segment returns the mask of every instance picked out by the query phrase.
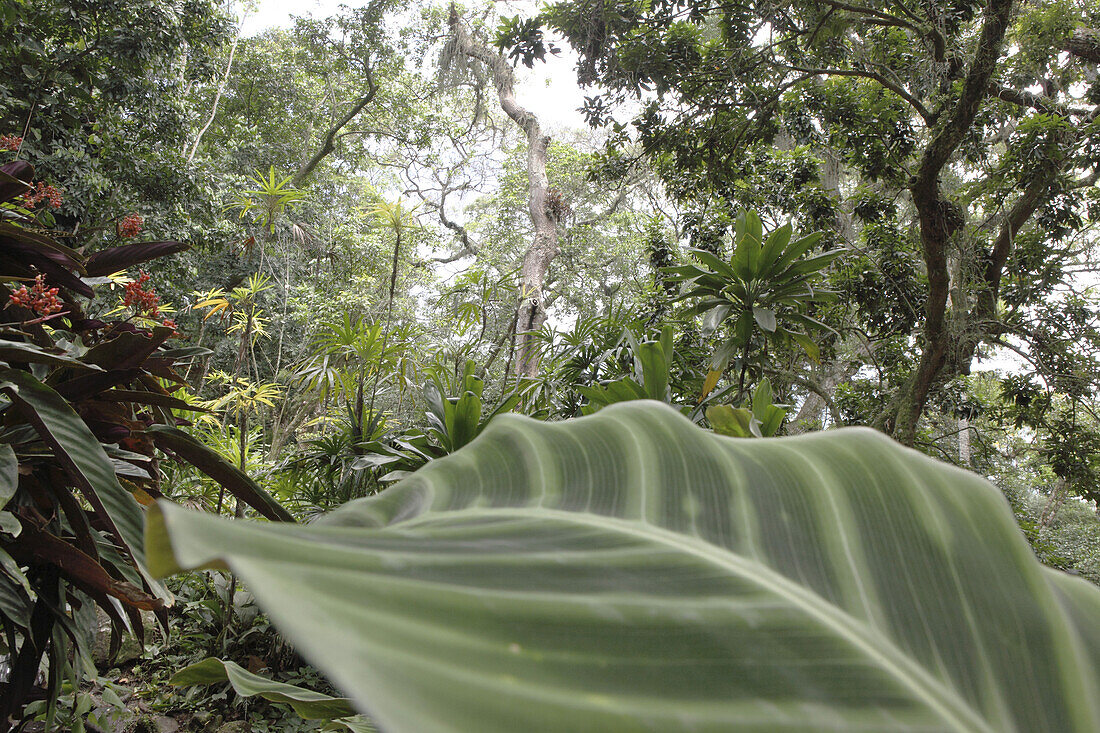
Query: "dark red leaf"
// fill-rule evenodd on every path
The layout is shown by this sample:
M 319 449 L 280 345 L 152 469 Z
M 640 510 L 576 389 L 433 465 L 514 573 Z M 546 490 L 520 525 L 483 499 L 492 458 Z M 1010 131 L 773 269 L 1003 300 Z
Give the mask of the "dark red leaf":
M 33 167 L 22 161 L 17 161 L 0 166 L 0 202 L 12 201 L 30 188 L 29 182 L 33 177 Z
M 261 487 L 237 467 L 228 462 L 214 451 L 183 431 L 163 425 L 153 425 L 147 429 L 158 448 L 171 452 L 191 464 L 226 488 L 232 494 L 254 508 L 263 516 L 274 521 L 295 522 L 293 516 Z
M 150 358 L 144 363 L 143 367 L 149 372 L 157 376 L 183 385 L 187 384 L 186 380 L 171 367 L 174 365 L 174 360 L 158 358 Z
M 97 345 L 88 351 L 83 360 L 87 363 L 95 364 L 106 369 L 118 369 L 141 368 L 146 360 L 174 333 L 173 329 L 164 327 L 156 327 L 148 334 L 139 332 L 127 333 L 120 333 L 116 336 Z
M 113 389 L 99 394 L 94 399 L 108 401 L 113 401 L 157 406 L 175 409 L 198 412 L 210 412 L 205 408 L 189 404 L 174 396 L 146 391 Z
M 102 276 L 126 270 L 138 264 L 186 250 L 190 245 L 174 241 L 159 241 L 138 243 L 118 246 L 91 254 L 84 265 L 89 276 Z
M 61 539 L 36 527 L 34 523 L 17 514 L 22 525 L 19 544 L 11 546 L 12 554 L 21 562 L 49 563 L 58 567 L 64 576 L 79 587 L 112 596 L 134 607 L 153 611 L 163 605 L 163 601 L 148 594 L 138 587 L 128 582 L 112 578 L 98 561 Z
M 93 397 L 101 392 L 117 385 L 127 384 L 139 378 L 142 373 L 140 369 L 127 369 L 123 370 L 111 370 L 82 375 L 54 386 L 55 391 L 69 401 L 82 401 Z

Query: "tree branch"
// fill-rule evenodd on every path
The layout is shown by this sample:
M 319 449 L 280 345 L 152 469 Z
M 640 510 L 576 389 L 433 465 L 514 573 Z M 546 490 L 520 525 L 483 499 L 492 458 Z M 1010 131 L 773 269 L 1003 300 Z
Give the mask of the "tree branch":
M 309 176 L 322 160 L 335 150 L 337 134 L 369 105 L 373 100 L 377 93 L 378 88 L 373 79 L 373 75 L 368 65 L 365 71 L 368 86 L 367 91 L 338 122 L 329 129 L 320 148 L 314 154 L 299 170 L 295 175 L 292 182 L 292 186 L 297 187 Z
M 877 82 L 894 93 L 909 104 L 922 118 L 927 124 L 932 125 L 935 121 L 934 115 L 915 97 L 899 84 L 890 80 L 878 73 L 870 70 L 858 69 L 813 68 L 788 65 L 784 66 L 789 70 L 814 75 L 825 76 L 829 75 L 866 78 Z
M 203 127 L 201 128 L 196 137 L 187 158 L 187 164 L 191 163 L 195 155 L 202 138 L 215 119 L 219 104 L 231 72 L 237 47 L 240 39 L 240 32 L 239 29 L 230 47 L 230 52 L 225 71 L 217 89 L 212 105 L 210 115 Z M 247 15 L 247 11 L 242 19 L 242 24 Z
M 1066 155 L 1060 160 L 1051 162 L 1042 173 L 1034 176 L 1017 199 L 1005 217 L 986 259 L 984 275 L 985 288 L 978 298 L 975 316 L 980 319 L 991 318 L 995 312 L 1003 270 L 1018 232 L 1042 203 L 1046 200 L 1046 194 L 1063 168 Z M 1069 140 L 1061 141 L 1068 144 Z
M 1012 13 L 1013 0 L 989 0 L 973 57 L 963 82 L 962 92 L 951 109 L 946 102 L 937 113 L 936 131 L 921 157 L 915 174 L 909 182 L 909 191 L 918 214 L 922 250 L 929 286 L 925 309 L 924 340 L 920 362 L 898 400 L 898 409 L 892 431 L 901 442 L 912 446 L 916 436 L 916 427 L 931 388 L 944 366 L 949 342 L 945 318 L 951 279 L 947 268 L 947 242 L 965 222 L 963 213 L 958 205 L 945 199 L 940 188 L 940 174 L 972 126 L 992 80 Z
M 1053 114 L 1068 118 L 1072 115 L 1091 117 L 1096 114 L 1095 110 L 1067 107 L 1046 96 L 1036 94 L 1023 90 L 1010 89 L 995 81 L 990 83 L 989 94 L 1007 102 L 1048 114 Z
M 1094 63 L 1100 63 L 1100 30 L 1087 28 L 1077 28 L 1066 41 L 1063 48 L 1075 57 Z

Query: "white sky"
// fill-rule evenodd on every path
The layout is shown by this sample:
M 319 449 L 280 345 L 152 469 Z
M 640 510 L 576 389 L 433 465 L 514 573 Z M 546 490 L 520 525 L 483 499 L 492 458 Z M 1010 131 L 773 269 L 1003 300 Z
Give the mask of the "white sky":
M 560 56 L 548 56 L 547 63 L 536 63 L 533 70 L 520 65 L 517 69 L 517 95 L 519 103 L 538 116 L 545 129 L 550 133 L 586 128 L 582 115 L 577 110 L 583 104 L 584 94 L 577 86 L 574 68 L 576 57 L 568 48 L 563 48 Z M 249 12 L 242 26 L 244 36 L 253 36 L 270 27 L 290 27 L 292 15 L 301 16 L 327 17 L 337 13 L 341 4 L 355 6 L 355 0 L 258 0 L 257 7 Z M 503 14 L 514 14 L 534 7 L 534 3 L 509 3 L 503 10 Z

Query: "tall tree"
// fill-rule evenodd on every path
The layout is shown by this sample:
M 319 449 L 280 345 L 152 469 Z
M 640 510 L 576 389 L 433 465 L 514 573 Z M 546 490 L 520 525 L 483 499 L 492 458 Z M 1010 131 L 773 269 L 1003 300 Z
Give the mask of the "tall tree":
M 1100 24 L 1100 8 L 1090 0 L 1023 3 L 1006 0 L 838 1 L 776 3 L 752 0 L 611 2 L 590 1 L 549 5 L 542 20 L 565 36 L 579 55 L 579 82 L 599 87 L 585 104 L 590 121 L 613 130 L 603 170 L 620 172 L 629 166 L 626 143 L 637 140 L 641 153 L 657 167 L 674 197 L 690 201 L 717 201 L 729 208 L 760 200 L 776 215 L 795 214 L 834 228 L 833 244 L 844 246 L 882 281 L 873 303 L 858 304 L 857 321 L 900 352 L 877 415 L 866 418 L 908 444 L 917 440 L 919 418 L 953 378 L 968 373 L 982 346 L 1021 341 L 1040 362 L 1051 345 L 1033 319 L 1036 307 L 1055 298 L 1071 279 L 1069 271 L 1090 249 L 1086 210 L 1093 206 L 1090 190 L 1100 174 L 1098 85 L 1085 26 Z M 498 41 L 528 62 L 548 50 L 541 24 L 512 19 Z M 632 99 L 642 107 L 632 125 L 612 124 L 611 110 Z M 791 195 L 791 176 L 761 175 L 762 170 L 789 172 L 792 159 L 807 164 Z M 883 312 L 883 289 L 898 303 L 893 313 Z M 839 166 L 828 176 L 829 156 L 837 156 Z M 919 351 L 914 359 L 906 353 L 914 341 Z M 839 217 L 856 226 L 836 226 Z
M 517 375 L 533 377 L 538 374 L 538 355 L 533 333 L 541 327 L 547 318 L 544 287 L 549 266 L 560 251 L 558 230 L 561 212 L 551 199 L 546 163 L 550 137 L 544 133 L 538 117 L 517 102 L 515 90 L 515 76 L 508 60 L 484 42 L 474 37 L 452 4 L 449 19 L 451 48 L 445 54 L 445 61 L 459 54 L 483 65 L 489 72 L 502 109 L 524 133 L 527 143 L 528 211 L 534 230 L 533 239 L 524 256 L 521 272 L 521 291 L 516 323 L 517 349 Z

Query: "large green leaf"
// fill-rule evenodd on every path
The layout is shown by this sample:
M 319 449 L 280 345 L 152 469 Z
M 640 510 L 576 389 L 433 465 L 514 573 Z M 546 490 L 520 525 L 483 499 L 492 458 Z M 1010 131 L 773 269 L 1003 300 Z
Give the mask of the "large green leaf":
M 638 401 L 612 406 L 590 417 L 552 425 L 504 415 L 465 449 L 431 464 L 377 497 L 355 501 L 309 526 L 226 521 L 163 503 L 150 516 L 147 553 L 160 574 L 193 567 L 229 567 L 243 579 L 283 632 L 385 731 L 712 731 L 743 730 L 1100 731 L 1100 590 L 1038 564 L 998 491 L 982 479 L 909 450 L 870 430 L 840 430 L 787 439 L 740 441 L 702 431 L 664 405 Z
M 47 350 L 33 344 L 22 342 L 0 339 L 0 360 L 12 363 L 34 363 L 49 364 L 59 366 L 71 366 L 83 369 L 102 371 L 100 367 L 91 364 L 87 364 L 58 350 Z
M 16 492 L 18 485 L 18 460 L 12 447 L 7 444 L 0 444 L 0 510 L 4 507 Z
M 18 564 L 5 550 L 0 549 L 0 613 L 7 619 L 24 629 L 29 628 L 32 608 L 31 593 L 28 581 Z
M 206 685 L 229 682 L 237 693 L 245 697 L 258 695 L 272 702 L 289 704 L 299 716 L 308 719 L 329 719 L 356 716 L 356 711 L 349 699 L 334 697 L 286 683 L 276 681 L 251 673 L 233 662 L 209 657 L 178 671 L 171 677 L 170 684 L 178 686 Z
M 49 448 L 57 462 L 90 505 L 95 508 L 98 518 L 108 528 L 120 547 L 130 558 L 151 593 L 162 602 L 171 600 L 171 595 L 164 587 L 150 576 L 145 564 L 143 536 L 144 532 L 143 510 L 133 495 L 120 484 L 113 465 L 102 446 L 88 426 L 61 395 L 26 372 L 15 369 L 0 369 L 0 387 Z

